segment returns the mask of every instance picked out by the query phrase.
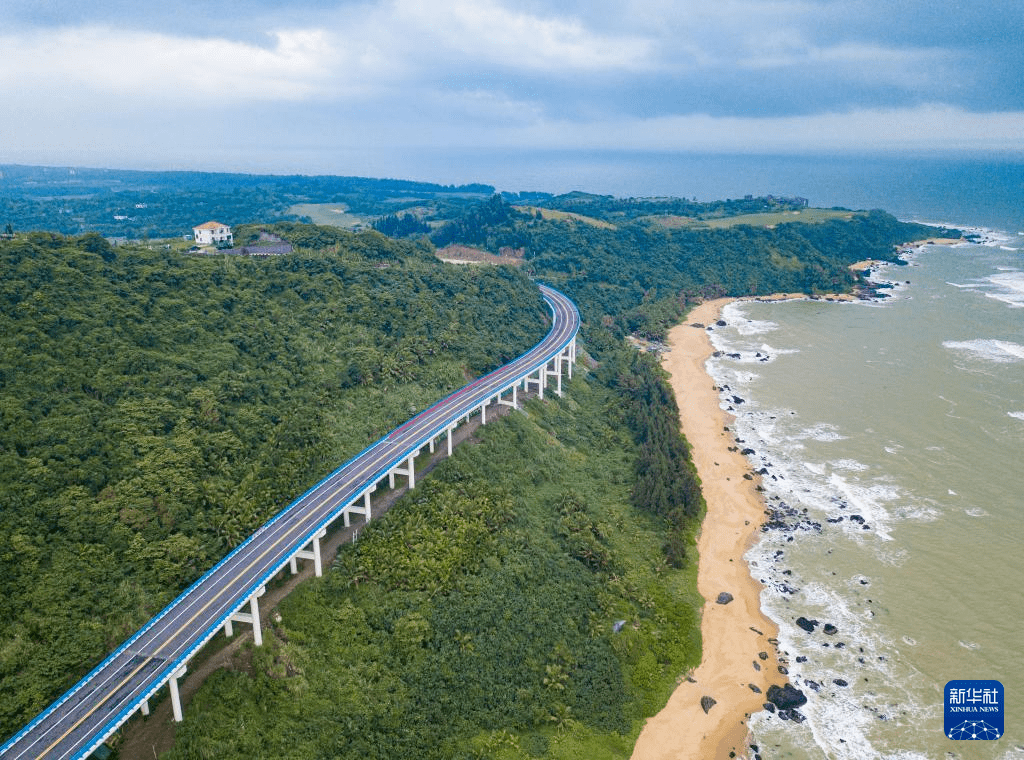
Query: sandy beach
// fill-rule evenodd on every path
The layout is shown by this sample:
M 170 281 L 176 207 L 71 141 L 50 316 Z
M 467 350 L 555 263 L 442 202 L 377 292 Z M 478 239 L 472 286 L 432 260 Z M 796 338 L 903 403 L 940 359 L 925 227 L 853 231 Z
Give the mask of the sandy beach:
M 699 539 L 698 590 L 706 601 L 702 619 L 703 657 L 700 666 L 675 690 L 665 708 L 646 722 L 631 756 L 636 760 L 705 760 L 745 756 L 747 731 L 746 722 L 750 714 L 761 710 L 769 685 L 787 682 L 779 671 L 774 640 L 778 630 L 760 611 L 761 584 L 752 578 L 743 556 L 756 537 L 765 507 L 756 489 L 757 481 L 743 478 L 751 474 L 747 460 L 737 451 L 728 451 L 735 446 L 734 434 L 725 430 L 733 420 L 719 407 L 718 393 L 703 364 L 713 351 L 706 329 L 691 326 L 694 322 L 713 326 L 728 298 L 703 303 L 691 312 L 686 323 L 673 329 L 668 337 L 671 350 L 662 357 L 679 406 L 683 432 L 690 443 L 708 508 Z M 715 603 L 721 591 L 735 597 L 728 605 Z M 705 696 L 716 700 L 706 713 L 700 703 Z

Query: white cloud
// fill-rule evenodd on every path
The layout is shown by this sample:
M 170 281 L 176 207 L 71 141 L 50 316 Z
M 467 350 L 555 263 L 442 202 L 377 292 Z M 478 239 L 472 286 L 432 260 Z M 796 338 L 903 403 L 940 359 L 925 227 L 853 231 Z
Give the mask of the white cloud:
M 182 35 L 98 25 L 39 29 L 21 34 L 1 34 L 0 96 L 27 107 L 47 100 L 46 111 L 55 112 L 62 99 L 71 104 L 90 98 L 102 98 L 101 107 L 158 104 L 208 106 L 338 99 L 391 94 L 404 100 L 415 96 L 415 89 L 432 80 L 458 92 L 460 80 L 487 69 L 555 76 L 644 68 L 650 46 L 642 37 L 599 34 L 574 17 L 535 15 L 505 6 L 496 0 L 386 0 L 382 3 L 325 13 L 318 28 L 278 29 L 266 33 L 266 45 L 218 37 Z
M 115 96 L 123 101 L 212 104 L 270 100 L 300 100 L 330 90 L 343 89 L 345 85 L 331 75 L 340 68 L 342 55 L 325 32 L 317 30 L 289 30 L 272 33 L 273 45 L 265 47 L 218 38 L 189 38 L 95 26 L 54 30 L 17 37 L 0 37 L 0 47 L 4 52 L 4 64 L 0 72 L 0 87 L 9 92 L 51 97 L 60 93 L 77 100 L 82 91 L 96 95 Z
M 442 58 L 457 57 L 504 66 L 512 69 L 545 70 L 555 74 L 568 72 L 642 68 L 647 65 L 650 46 L 647 40 L 639 36 L 605 35 L 590 30 L 578 18 L 555 16 L 540 16 L 508 8 L 493 0 L 395 0 L 393 9 L 387 16 L 414 37 L 418 36 L 428 49 Z
M 121 29 L 102 24 L 0 31 L 0 95 L 12 117 L 0 121 L 0 162 L 20 152 L 66 149 L 169 153 L 187 160 L 194 151 L 258 151 L 282 147 L 316 151 L 452 146 L 734 151 L 1019 149 L 1024 143 L 1021 108 L 996 86 L 985 87 L 984 69 L 957 45 L 944 50 L 942 34 L 888 33 L 872 15 L 872 0 L 619 0 L 469 0 L 368 0 L 325 9 L 317 2 L 295 13 L 286 2 L 269 15 L 248 18 L 244 39 L 166 31 L 167 25 Z M 960 99 L 964 103 L 986 102 L 976 94 L 998 93 L 986 101 L 1017 108 L 1013 113 L 981 113 L 982 107 L 927 106 L 888 109 L 888 104 Z M 773 118 L 755 115 L 766 110 L 805 115 Z
M 830 45 L 811 44 L 791 32 L 753 39 L 736 63 L 739 68 L 754 71 L 778 70 L 783 76 L 788 71 L 819 72 L 838 83 L 844 81 L 857 81 L 874 87 L 894 85 L 906 88 L 913 88 L 934 84 L 939 80 L 951 85 L 950 61 L 951 52 L 937 48 L 903 48 L 889 47 L 874 43 L 846 42 Z

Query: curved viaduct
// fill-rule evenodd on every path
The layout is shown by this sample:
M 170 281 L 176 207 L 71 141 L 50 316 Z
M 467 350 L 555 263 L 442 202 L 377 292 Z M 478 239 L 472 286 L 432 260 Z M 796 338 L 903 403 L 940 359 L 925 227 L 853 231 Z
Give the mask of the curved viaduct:
M 544 339 L 524 355 L 456 391 L 396 429 L 347 462 L 276 515 L 192 585 L 27 726 L 0 747 L 1 760 L 64 760 L 87 757 L 136 711 L 149 712 L 148 699 L 168 683 L 175 720 L 182 720 L 177 680 L 184 675 L 189 659 L 221 629 L 231 636 L 233 621 L 252 624 L 255 644 L 262 644 L 257 601 L 269 580 L 289 564 L 294 573 L 297 559 L 313 560 L 316 575 L 321 575 L 320 542 L 330 525 L 340 517 L 348 527 L 352 513 L 371 520 L 371 494 L 385 477 L 393 488 L 396 475 L 406 477 L 410 488 L 415 487 L 415 456 L 445 437 L 451 455 L 453 429 L 478 411 L 484 423 L 488 404 L 518 405 L 518 389 L 536 389 L 542 399 L 550 380 L 561 396 L 563 368 L 570 378 L 576 355 L 576 337 L 580 322 L 577 308 L 564 294 L 542 285 L 542 294 L 552 312 L 552 327 Z

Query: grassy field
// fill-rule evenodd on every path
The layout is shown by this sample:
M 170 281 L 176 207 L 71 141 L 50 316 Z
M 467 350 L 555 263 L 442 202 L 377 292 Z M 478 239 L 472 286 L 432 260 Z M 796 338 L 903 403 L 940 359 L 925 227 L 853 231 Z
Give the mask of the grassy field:
M 608 222 L 591 217 L 575 213 L 535 207 L 531 206 L 515 206 L 516 210 L 533 214 L 540 212 L 543 219 L 547 220 L 562 221 L 573 221 L 604 229 L 608 229 L 615 230 L 616 226 Z
M 451 244 L 436 251 L 437 258 L 452 263 L 477 264 L 508 265 L 518 266 L 524 263 L 524 258 L 508 255 L 496 255 L 478 248 L 463 245 Z
M 740 225 L 771 227 L 784 223 L 798 222 L 807 223 L 818 223 L 833 219 L 850 220 L 854 215 L 853 211 L 809 208 L 798 211 L 787 211 L 772 213 L 752 214 L 716 219 L 709 219 L 701 220 L 699 224 L 713 228 L 725 228 Z
M 784 211 L 768 213 L 750 214 L 727 217 L 702 219 L 690 217 L 674 216 L 665 216 L 651 217 L 651 220 L 669 228 L 682 228 L 686 227 L 719 229 L 742 225 L 771 228 L 779 224 L 796 222 L 809 223 L 818 223 L 833 219 L 850 220 L 856 212 L 841 210 L 809 208 L 797 211 Z
M 347 229 L 357 229 L 369 226 L 370 220 L 348 213 L 348 207 L 343 203 L 314 204 L 308 203 L 295 205 L 289 208 L 289 213 L 304 216 L 310 217 L 313 223 L 322 225 L 340 227 Z

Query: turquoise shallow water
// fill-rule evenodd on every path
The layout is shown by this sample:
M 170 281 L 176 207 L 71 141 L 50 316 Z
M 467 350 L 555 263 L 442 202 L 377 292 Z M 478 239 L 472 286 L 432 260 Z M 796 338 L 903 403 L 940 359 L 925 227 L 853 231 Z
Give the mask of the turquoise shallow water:
M 923 248 L 906 267 L 884 268 L 878 276 L 901 283 L 891 298 L 879 304 L 842 304 L 810 301 L 731 305 L 723 315 L 729 326 L 712 331 L 716 346 L 726 353 L 708 365 L 724 389 L 723 402 L 738 414 L 735 428 L 756 469 L 765 468 L 766 504 L 787 513 L 788 530 L 769 530 L 749 555 L 753 573 L 768 584 L 761 603 L 781 627 L 780 643 L 789 661 L 792 679 L 810 698 L 800 726 L 764 713 L 751 722 L 763 757 L 822 758 L 1024 758 L 1024 660 L 1021 656 L 1024 585 L 1024 285 L 1024 234 L 991 235 L 986 245 Z M 1006 734 L 996 742 L 954 742 L 943 736 L 943 684 L 952 679 L 997 679 L 1006 687 Z M 837 634 L 807 633 L 794 623 L 799 616 L 835 624 Z

